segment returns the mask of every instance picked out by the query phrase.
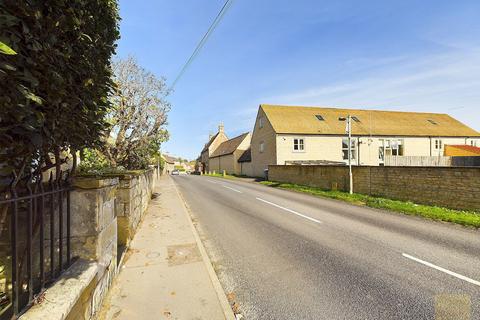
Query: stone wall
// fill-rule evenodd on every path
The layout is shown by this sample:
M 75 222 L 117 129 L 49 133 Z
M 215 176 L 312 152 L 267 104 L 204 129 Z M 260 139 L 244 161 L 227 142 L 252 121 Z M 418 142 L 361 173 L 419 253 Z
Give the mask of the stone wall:
M 118 209 L 117 208 L 118 224 L 118 230 L 119 244 L 126 247 L 135 233 L 139 223 L 146 210 L 153 191 L 155 175 L 153 169 L 151 169 L 139 174 L 129 174 L 118 176 L 120 182 L 117 193 Z
M 71 245 L 72 255 L 76 261 L 45 294 L 45 302 L 32 307 L 20 318 L 23 320 L 37 319 L 44 320 L 86 320 L 94 317 L 101 305 L 117 273 L 118 246 L 125 245 L 125 241 L 131 239 L 147 207 L 152 194 L 156 177 L 152 168 L 151 170 L 125 175 L 100 178 L 96 177 L 76 177 L 74 181 L 74 189 L 71 193 Z M 120 240 L 119 233 L 128 235 L 126 239 Z M 125 225 L 126 229 L 122 227 L 120 220 Z
M 480 168 L 458 167 L 391 167 L 369 166 L 353 166 L 353 186 L 354 192 L 424 204 L 433 205 L 462 210 L 480 210 Z M 269 170 L 269 180 L 317 187 L 328 190 L 335 189 L 348 191 L 348 166 L 298 166 L 270 165 Z

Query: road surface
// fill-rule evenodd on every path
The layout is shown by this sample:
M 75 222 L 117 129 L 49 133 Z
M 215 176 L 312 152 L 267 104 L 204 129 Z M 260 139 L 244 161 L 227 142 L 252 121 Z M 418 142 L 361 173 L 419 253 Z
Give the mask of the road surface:
M 480 319 L 480 231 L 379 210 L 355 206 L 333 200 L 267 187 L 252 183 L 201 176 L 175 176 L 174 180 L 198 224 L 226 293 L 233 293 L 246 320 L 272 319 Z

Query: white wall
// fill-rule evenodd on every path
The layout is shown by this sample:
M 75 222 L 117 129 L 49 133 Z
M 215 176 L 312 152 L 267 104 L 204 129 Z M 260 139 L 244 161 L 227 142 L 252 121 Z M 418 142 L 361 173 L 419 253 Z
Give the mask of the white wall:
M 312 160 L 319 160 L 342 161 L 342 136 L 325 136 L 303 135 L 277 134 L 276 138 L 277 154 L 276 164 L 283 165 L 287 161 Z M 297 138 L 304 139 L 304 151 L 297 151 L 293 149 L 293 140 Z
M 342 140 L 345 136 L 296 135 L 287 134 L 276 134 L 276 149 L 277 153 L 276 164 L 283 165 L 287 161 L 312 160 L 346 161 L 342 159 Z M 444 152 L 444 148 L 445 144 L 464 144 L 470 140 L 463 138 L 454 138 L 438 137 L 434 138 L 426 137 L 353 137 L 357 139 L 357 147 L 356 156 L 352 163 L 363 165 L 379 165 L 379 148 L 382 144 L 381 139 L 402 140 L 404 148 L 404 156 L 442 156 Z M 293 148 L 293 141 L 296 137 L 304 139 L 304 151 L 295 151 Z M 441 149 L 435 149 L 435 139 L 442 140 Z

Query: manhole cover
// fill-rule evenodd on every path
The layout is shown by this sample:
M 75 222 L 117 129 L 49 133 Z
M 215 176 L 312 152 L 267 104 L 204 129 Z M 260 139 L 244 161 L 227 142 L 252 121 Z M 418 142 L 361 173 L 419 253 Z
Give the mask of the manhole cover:
M 201 256 L 197 246 L 194 242 L 193 244 L 173 245 L 167 247 L 168 257 L 168 266 L 172 266 L 190 263 L 201 261 Z

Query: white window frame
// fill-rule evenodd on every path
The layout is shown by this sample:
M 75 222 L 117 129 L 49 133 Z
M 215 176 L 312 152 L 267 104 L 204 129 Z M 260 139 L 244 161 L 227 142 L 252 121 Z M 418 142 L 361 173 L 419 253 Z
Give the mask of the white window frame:
M 294 137 L 292 140 L 292 151 L 296 153 L 301 153 L 306 152 L 305 149 L 305 138 L 303 137 Z M 297 149 L 295 149 L 295 147 L 297 144 Z M 294 142 L 297 141 L 297 143 Z
M 405 148 L 404 139 L 379 139 L 379 155 L 378 157 L 380 161 L 384 161 L 385 160 L 385 156 L 404 156 L 405 154 Z
M 390 147 L 392 155 L 393 156 L 403 156 L 405 152 L 404 150 L 404 140 L 402 139 L 394 139 L 390 140 Z M 403 147 L 401 147 L 402 145 Z M 397 154 L 394 154 L 395 153 Z M 400 154 L 401 153 L 403 154 Z
M 259 152 L 262 153 L 265 151 L 265 142 L 263 141 L 261 141 L 259 145 Z
M 434 149 L 437 150 L 441 150 L 443 146 L 443 143 L 441 139 L 435 139 L 434 142 Z
M 358 139 L 352 137 L 351 140 L 351 160 L 356 161 L 357 155 L 357 145 Z M 348 138 L 342 138 L 341 147 L 342 145 L 342 159 L 348 161 Z M 344 154 L 344 153 L 346 150 L 346 158 Z M 346 146 L 345 148 L 344 146 L 344 142 Z

